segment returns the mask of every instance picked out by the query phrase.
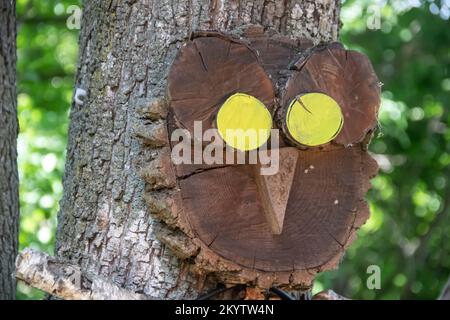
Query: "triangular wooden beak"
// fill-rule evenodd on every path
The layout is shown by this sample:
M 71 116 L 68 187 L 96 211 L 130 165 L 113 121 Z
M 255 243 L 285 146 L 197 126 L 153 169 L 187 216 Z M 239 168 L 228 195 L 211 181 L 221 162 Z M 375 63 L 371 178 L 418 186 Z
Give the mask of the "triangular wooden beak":
M 292 184 L 298 157 L 298 149 L 290 147 L 274 150 L 270 150 L 270 152 L 279 152 L 278 171 L 272 175 L 261 175 L 261 168 L 271 166 L 269 165 L 265 166 L 258 163 L 256 166 L 255 175 L 257 186 L 264 210 L 264 213 L 268 224 L 273 234 L 278 235 L 282 233 L 284 220 L 290 191 Z

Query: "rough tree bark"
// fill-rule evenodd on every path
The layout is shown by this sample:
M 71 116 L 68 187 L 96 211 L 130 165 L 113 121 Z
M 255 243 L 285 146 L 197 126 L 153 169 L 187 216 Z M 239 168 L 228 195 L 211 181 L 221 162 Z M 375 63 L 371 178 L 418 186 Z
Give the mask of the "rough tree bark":
M 135 292 L 158 298 L 195 298 L 209 286 L 209 280 L 189 273 L 186 265 L 175 257 L 154 237 L 160 223 L 151 217 L 143 198 L 144 183 L 139 170 L 155 156 L 156 146 L 146 144 L 139 136 L 158 124 L 157 117 L 146 109 L 153 100 L 164 96 L 166 88 L 166 75 L 178 49 L 194 30 L 212 29 L 226 31 L 251 23 L 273 28 L 282 34 L 294 38 L 308 38 L 315 42 L 337 40 L 339 25 L 339 0 L 308 1 L 300 0 L 275 1 L 271 0 L 192 0 L 188 1 L 166 0 L 105 1 L 101 0 L 87 0 L 84 5 L 80 41 L 80 53 L 76 87 L 87 90 L 87 98 L 83 105 L 72 105 L 64 185 L 64 194 L 60 208 L 57 241 L 57 254 L 59 258 L 80 266 L 82 270 L 109 279 L 119 286 Z
M 15 10 L 15 1 L 11 0 L 0 1 L 0 300 L 5 299 L 14 299 L 15 295 L 15 281 L 13 277 L 14 265 L 14 261 L 17 253 L 18 239 L 18 227 L 19 211 L 18 188 L 17 155 L 16 145 L 18 130 L 16 95 L 16 33 Z

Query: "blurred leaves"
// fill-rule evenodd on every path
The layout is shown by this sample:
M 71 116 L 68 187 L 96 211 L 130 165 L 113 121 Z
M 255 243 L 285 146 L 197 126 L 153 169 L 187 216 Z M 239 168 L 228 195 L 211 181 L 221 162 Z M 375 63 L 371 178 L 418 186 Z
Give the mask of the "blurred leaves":
M 322 274 L 316 282 L 314 291 L 331 288 L 348 297 L 365 299 L 436 298 L 450 273 L 450 168 L 450 105 L 450 65 L 449 0 L 433 1 L 404 0 L 388 1 L 346 0 L 343 5 L 341 16 L 343 23 L 341 38 L 348 47 L 365 52 L 371 59 L 383 85 L 383 94 L 379 134 L 372 142 L 371 149 L 381 168 L 380 173 L 372 182 L 373 188 L 368 195 L 372 214 L 370 220 L 358 231 L 359 237 L 347 252 L 339 270 Z M 64 166 L 68 116 L 71 101 L 77 57 L 77 31 L 66 27 L 67 9 L 70 5 L 80 5 L 79 1 L 43 1 L 17 0 L 17 9 L 19 24 L 18 44 L 19 118 L 21 130 L 19 138 L 19 152 L 21 215 L 20 247 L 30 246 L 53 254 L 58 203 L 62 195 L 61 180 Z M 369 290 L 366 285 L 369 265 L 378 265 L 381 270 L 381 290 Z M 19 283 L 18 298 L 42 298 L 43 294 Z M 371 29 L 367 26 L 379 15 L 379 29 Z
M 364 52 L 369 56 L 383 85 L 383 99 L 379 115 L 380 125 L 379 135 L 372 142 L 370 148 L 380 166 L 380 173 L 372 182 L 373 188 L 368 194 L 371 210 L 371 218 L 360 230 L 358 239 L 347 252 L 339 270 L 322 274 L 314 290 L 331 288 L 348 297 L 366 299 L 436 299 L 450 274 L 450 187 L 449 183 L 450 175 L 450 112 L 450 77 L 449 68 L 450 62 L 449 1 L 411 1 L 346 1 L 342 9 L 342 40 L 347 46 Z M 370 274 L 366 272 L 369 265 L 378 265 L 381 269 L 381 290 L 369 290 L 365 283 Z M 378 6 L 380 14 L 380 30 L 368 29 L 366 22 L 374 12 L 373 5 Z
M 64 169 L 68 114 L 71 101 L 78 50 L 77 39 L 79 33 L 75 30 L 69 30 L 66 26 L 66 20 L 69 15 L 65 13 L 65 8 L 73 4 L 78 4 L 78 1 L 42 1 L 18 0 L 17 5 L 18 31 L 17 43 L 18 51 L 17 67 L 18 71 L 18 100 L 20 131 L 18 145 L 20 181 L 20 198 L 21 212 L 19 241 L 21 249 L 28 246 L 53 254 L 58 203 L 62 195 L 62 174 Z M 18 289 L 18 299 L 42 298 L 43 294 L 20 283 Z

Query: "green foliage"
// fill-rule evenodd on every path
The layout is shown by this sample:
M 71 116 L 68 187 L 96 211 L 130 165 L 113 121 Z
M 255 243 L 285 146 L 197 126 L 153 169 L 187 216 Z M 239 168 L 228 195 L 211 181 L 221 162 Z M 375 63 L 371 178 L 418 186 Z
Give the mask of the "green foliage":
M 18 106 L 20 129 L 18 144 L 20 183 L 20 200 L 21 212 L 19 241 L 21 250 L 25 247 L 32 247 L 52 254 L 56 227 L 56 216 L 58 209 L 58 202 L 62 194 L 62 186 L 61 182 L 65 159 L 65 150 L 69 107 L 71 102 L 77 55 L 78 30 L 69 30 L 66 26 L 66 20 L 69 15 L 65 12 L 65 8 L 76 3 L 76 1 L 40 1 L 22 0 L 17 2 L 18 30 L 17 44 L 18 50 Z M 18 299 L 40 298 L 44 295 L 19 283 L 18 290 Z
M 341 34 L 342 40 L 347 46 L 364 52 L 370 57 L 383 85 L 383 101 L 380 113 L 380 131 L 370 146 L 381 166 L 380 174 L 373 181 L 373 188 L 368 195 L 372 213 L 370 220 L 359 232 L 359 238 L 349 249 L 339 270 L 322 274 L 316 282 L 314 291 L 330 288 L 351 298 L 372 299 L 422 298 L 435 299 L 450 273 L 450 243 L 448 239 L 450 232 L 450 129 L 449 97 L 450 85 L 449 65 L 450 61 L 448 11 L 449 1 L 435 2 L 426 1 L 417 8 L 407 7 L 418 1 L 372 1 L 352 0 L 344 2 L 341 18 L 344 24 Z M 19 155 L 21 215 L 20 248 L 30 246 L 53 254 L 58 202 L 62 195 L 61 180 L 64 166 L 68 116 L 73 89 L 74 74 L 76 70 L 78 31 L 66 28 L 67 7 L 80 4 L 75 0 L 60 1 L 56 0 L 41 1 L 17 0 L 17 10 L 19 23 L 18 56 L 19 119 L 21 128 L 19 139 Z M 366 285 L 367 269 L 371 265 L 378 265 L 381 270 L 381 290 L 369 290 Z M 17 293 L 20 299 L 39 299 L 44 295 L 21 284 Z M 381 8 L 381 30 L 371 30 L 366 27 L 376 13 L 376 8 Z
M 316 285 L 315 292 L 322 288 L 332 288 L 338 292 L 353 298 L 372 299 L 436 299 L 450 274 L 450 243 L 448 239 L 450 232 L 450 115 L 450 80 L 449 67 L 450 63 L 448 7 L 441 3 L 426 2 L 417 8 L 407 8 L 407 1 L 390 1 L 381 8 L 381 30 L 369 30 L 366 23 L 373 12 L 372 1 L 347 1 L 344 5 L 342 15 L 343 22 L 342 41 L 349 47 L 365 52 L 370 58 L 383 85 L 383 100 L 379 116 L 380 124 L 379 135 L 372 141 L 371 148 L 380 164 L 380 174 L 372 181 L 373 187 L 368 196 L 372 214 L 370 220 L 359 232 L 359 238 L 349 249 L 339 270 L 322 274 Z M 369 290 L 366 285 L 367 274 L 366 270 L 369 265 L 378 265 L 381 270 L 381 290 Z

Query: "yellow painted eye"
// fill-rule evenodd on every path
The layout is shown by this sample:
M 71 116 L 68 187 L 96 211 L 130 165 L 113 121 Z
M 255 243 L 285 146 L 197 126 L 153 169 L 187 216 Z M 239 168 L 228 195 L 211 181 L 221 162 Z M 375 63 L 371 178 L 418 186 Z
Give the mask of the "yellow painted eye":
M 297 97 L 291 103 L 288 109 L 286 119 L 286 124 L 290 135 L 298 142 L 304 145 L 311 146 L 321 145 L 327 143 L 335 138 L 339 133 L 343 125 L 343 118 L 340 106 L 334 99 L 327 95 L 322 93 L 308 93 Z
M 263 103 L 254 97 L 243 93 L 236 93 L 228 98 L 221 107 L 218 113 L 216 122 L 218 131 L 223 140 L 229 145 L 234 148 L 243 151 L 247 151 L 256 149 L 263 145 L 269 138 L 272 125 L 272 118 L 270 113 Z

